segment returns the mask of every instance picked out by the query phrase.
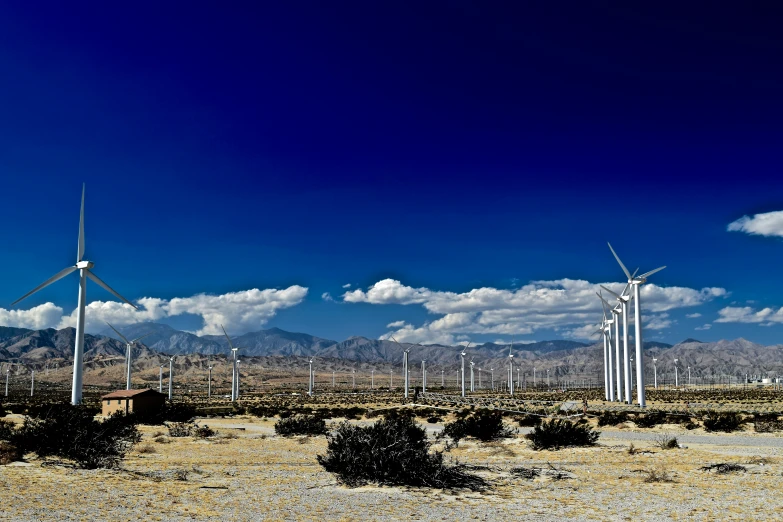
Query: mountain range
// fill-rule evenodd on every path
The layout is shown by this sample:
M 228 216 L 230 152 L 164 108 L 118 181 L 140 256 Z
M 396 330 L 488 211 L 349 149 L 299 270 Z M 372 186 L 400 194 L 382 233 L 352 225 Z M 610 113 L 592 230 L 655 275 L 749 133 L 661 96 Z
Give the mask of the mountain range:
M 396 344 L 392 341 L 353 337 L 339 342 L 310 335 L 273 328 L 232 337 L 232 343 L 239 348 L 240 359 L 262 359 L 266 367 L 289 367 L 292 359 L 315 357 L 333 367 L 349 368 L 353 365 L 359 368 L 392 368 L 401 364 L 403 348 L 411 347 L 411 368 L 417 368 L 424 359 L 430 368 L 436 367 L 450 371 L 459 367 L 462 346 Z M 645 358 L 657 358 L 659 371 L 666 372 L 676 357 L 682 370 L 690 366 L 696 375 L 711 375 L 772 374 L 783 371 L 783 345 L 764 346 L 742 339 L 703 343 L 692 338 L 675 345 L 657 342 L 644 342 Z M 125 327 L 121 331 L 129 339 L 150 333 L 133 350 L 134 362 L 145 369 L 168 363 L 169 356 L 174 356 L 177 365 L 202 367 L 208 359 L 225 360 L 230 351 L 225 336 L 199 336 L 157 323 L 142 323 Z M 36 330 L 0 326 L 0 362 L 9 362 L 37 369 L 67 364 L 72 361 L 75 332 L 73 328 Z M 600 376 L 603 364 L 602 344 L 589 344 L 567 340 L 551 340 L 525 344 L 513 344 L 514 363 L 526 367 L 536 367 L 541 373 L 550 368 L 555 376 Z M 109 328 L 102 334 L 85 334 L 85 360 L 88 368 L 122 365 L 126 347 Z M 485 370 L 507 368 L 510 345 L 486 343 L 468 348 L 466 362 L 472 360 Z M 650 359 L 646 365 L 649 371 L 653 363 Z

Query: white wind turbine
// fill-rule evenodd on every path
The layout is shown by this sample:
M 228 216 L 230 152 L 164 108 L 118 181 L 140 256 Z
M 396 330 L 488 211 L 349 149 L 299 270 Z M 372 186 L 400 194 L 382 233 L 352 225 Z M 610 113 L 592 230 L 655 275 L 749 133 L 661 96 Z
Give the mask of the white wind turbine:
M 621 309 L 623 332 L 623 364 L 624 382 L 625 386 L 624 393 L 626 403 L 631 404 L 632 400 L 632 379 L 631 359 L 628 344 L 629 337 L 628 324 L 628 304 L 632 297 L 631 295 L 626 293 L 630 288 L 630 283 L 628 283 L 620 295 L 601 285 L 601 287 L 615 297 Z M 638 268 L 634 273 L 632 277 L 638 272 Z
M 472 394 L 475 390 L 474 383 L 474 366 L 475 364 L 473 360 L 471 359 L 469 363 L 470 371 L 470 390 Z
M 82 402 L 82 386 L 84 343 L 84 332 L 86 297 L 86 279 L 89 278 L 122 301 L 137 309 L 135 305 L 123 297 L 95 275 L 91 270 L 95 263 L 83 259 L 85 251 L 84 222 L 84 202 L 85 188 L 83 184 L 76 264 L 62 270 L 11 304 L 13 306 L 33 294 L 77 270 L 80 274 L 78 300 L 76 327 L 71 404 L 76 405 Z
M 508 359 L 509 357 L 509 369 L 508 373 L 509 377 L 508 381 L 509 383 L 509 391 L 511 396 L 515 395 L 514 394 L 513 379 L 513 355 L 512 351 L 513 347 L 513 339 L 510 345 L 509 354 Z
M 407 399 L 409 396 L 409 372 L 409 353 L 411 349 L 410 344 L 407 349 L 403 349 L 403 362 L 404 384 L 404 397 Z M 392 336 L 389 337 L 401 348 L 403 348 L 397 340 Z
M 421 369 L 422 375 L 422 393 L 426 393 L 426 360 L 422 360 L 422 371 Z
M 613 372 L 612 367 L 613 360 L 611 332 L 611 325 L 614 320 L 607 318 L 605 301 L 600 293 L 596 293 L 601 300 L 603 311 L 603 319 L 600 331 L 603 335 L 604 347 L 604 366 L 605 374 L 606 396 L 606 400 L 613 402 L 615 400 Z
M 614 307 L 599 295 L 603 303 L 610 308 L 613 318 L 606 322 L 610 325 L 614 323 L 614 358 L 615 368 L 611 370 L 616 371 L 615 378 L 616 400 L 623 403 L 623 379 L 621 361 L 621 356 L 619 338 L 619 320 L 618 316 L 622 313 L 619 307 L 619 305 Z M 612 338 L 611 331 L 610 333 L 610 339 Z
M 231 401 L 233 402 L 238 399 L 238 386 L 237 363 L 237 354 L 238 348 L 234 347 L 229 336 L 227 334 L 222 324 L 221 328 L 224 332 L 224 334 L 227 339 L 228 343 L 233 355 L 232 368 L 232 380 Z
M 309 366 L 308 387 L 308 396 L 312 396 L 313 394 L 313 358 L 309 358 Z
M 469 347 L 471 343 L 469 342 L 463 349 L 460 355 L 461 359 L 461 397 L 465 397 L 466 393 L 465 386 L 465 361 L 466 351 Z
M 131 351 L 134 344 L 143 338 L 152 334 L 154 332 L 149 332 L 130 341 L 115 328 L 107 322 L 105 323 L 126 343 L 126 390 L 131 390 L 131 370 L 132 356 Z
M 617 261 L 628 278 L 628 283 L 634 288 L 635 312 L 635 330 L 637 383 L 638 405 L 643 408 L 646 407 L 646 400 L 644 384 L 644 369 L 642 347 L 641 309 L 640 294 L 640 285 L 644 284 L 649 276 L 667 267 L 665 266 L 660 267 L 636 277 L 632 276 L 612 247 L 608 244 L 611 251 Z

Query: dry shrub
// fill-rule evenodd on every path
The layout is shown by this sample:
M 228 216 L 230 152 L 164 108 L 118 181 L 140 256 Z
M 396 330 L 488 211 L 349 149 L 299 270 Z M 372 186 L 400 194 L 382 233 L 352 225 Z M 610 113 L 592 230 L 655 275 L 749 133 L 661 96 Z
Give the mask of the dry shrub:
M 629 418 L 628 413 L 623 411 L 613 412 L 615 411 L 604 411 L 598 417 L 598 426 L 614 426 L 621 423 L 626 422 Z
M 156 449 L 153 445 L 149 444 L 145 444 L 140 446 L 139 446 L 136 451 L 141 454 L 146 454 L 157 453 Z
M 599 438 L 600 432 L 592 429 L 587 425 L 578 424 L 565 419 L 551 419 L 553 420 L 543 422 L 525 437 L 531 441 L 534 450 L 553 449 L 558 449 L 563 447 L 580 446 L 594 446 Z
M 740 414 L 733 412 L 707 412 L 702 420 L 704 426 L 706 430 L 711 431 L 731 432 L 739 430 L 744 422 Z
M 274 428 L 277 435 L 287 436 L 300 435 L 324 435 L 327 431 L 325 421 L 321 418 L 311 415 L 297 415 L 287 418 L 281 419 L 275 424 Z
M 22 455 L 18 448 L 12 444 L 8 442 L 0 440 L 0 465 L 6 465 L 11 463 L 22 459 Z
M 503 417 L 501 412 L 481 409 L 476 411 L 471 415 L 446 424 L 444 427 L 444 434 L 453 440 L 458 441 L 467 437 L 472 437 L 485 442 L 496 440 L 503 438 L 509 438 L 514 436 L 514 431 L 503 424 Z
M 192 436 L 195 427 L 193 424 L 186 422 L 173 422 L 167 425 L 170 437 L 187 437 Z
M 655 446 L 661 449 L 674 449 L 679 448 L 679 444 L 677 439 L 673 436 L 668 434 L 660 434 L 655 438 L 654 443 Z
M 484 479 L 467 472 L 464 465 L 445 465 L 442 453 L 430 453 L 426 430 L 416 424 L 412 417 L 407 415 L 391 415 L 367 427 L 357 426 L 344 422 L 328 436 L 327 455 L 318 455 L 317 459 L 326 471 L 336 474 L 339 480 L 349 486 L 356 486 L 368 483 L 446 488 L 467 488 L 473 490 L 483 490 L 488 485 Z
M 645 474 L 644 481 L 646 483 L 671 483 L 675 481 L 671 474 L 669 470 L 662 466 L 656 467 L 641 471 Z
M 713 471 L 718 474 L 725 474 L 743 472 L 747 472 L 747 468 L 741 465 L 729 463 L 720 463 L 718 464 L 708 465 L 700 468 L 700 470 L 705 471 Z

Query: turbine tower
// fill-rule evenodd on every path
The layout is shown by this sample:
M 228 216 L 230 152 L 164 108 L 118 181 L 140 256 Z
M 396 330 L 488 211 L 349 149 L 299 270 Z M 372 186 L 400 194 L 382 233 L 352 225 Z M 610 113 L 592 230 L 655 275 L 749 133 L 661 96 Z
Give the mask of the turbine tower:
M 471 361 L 469 362 L 470 372 L 470 390 L 472 394 L 475 391 L 474 382 L 474 362 L 471 358 Z
M 642 336 L 641 317 L 640 286 L 647 282 L 647 277 L 664 269 L 666 266 L 660 267 L 636 277 L 632 276 L 612 247 L 608 244 L 611 251 L 621 268 L 628 278 L 628 283 L 632 285 L 634 291 L 635 329 L 636 357 L 637 363 L 636 367 L 637 375 L 638 405 L 643 408 L 646 407 L 646 400 L 644 384 L 644 369 L 642 347 Z
M 147 333 L 134 339 L 129 341 L 126 337 L 122 335 L 119 331 L 106 321 L 107 325 L 124 341 L 126 345 L 126 390 L 131 390 L 131 350 L 133 345 L 137 342 L 143 338 L 148 336 L 152 334 L 152 332 Z
M 470 341 L 462 351 L 460 355 L 461 359 L 461 397 L 465 397 L 466 393 L 465 386 L 465 361 L 466 351 L 470 344 Z
M 514 394 L 513 379 L 513 356 L 512 352 L 513 346 L 513 340 L 511 341 L 509 352 L 509 377 L 508 381 L 510 386 L 509 387 L 509 391 L 512 398 Z
M 403 349 L 403 362 L 404 384 L 404 398 L 408 399 L 409 395 L 409 372 L 409 368 L 408 364 L 409 358 L 409 353 L 411 349 L 410 345 L 407 349 Z M 403 348 L 397 340 L 392 336 L 389 337 L 401 348 Z
M 610 308 L 613 318 L 608 321 L 609 324 L 614 324 L 614 350 L 615 360 L 614 360 L 616 373 L 616 400 L 623 403 L 623 379 L 621 361 L 621 356 L 619 338 L 619 319 L 618 317 L 621 313 L 619 306 L 611 307 L 611 304 L 606 301 L 601 297 L 602 300 L 605 305 Z
M 603 316 L 603 322 L 600 330 L 603 334 L 604 346 L 604 363 L 606 391 L 606 399 L 613 402 L 615 400 L 614 383 L 612 367 L 613 359 L 612 349 L 611 326 L 614 320 L 607 318 L 606 311 L 606 302 L 600 293 L 596 293 L 602 302 Z
M 628 344 L 629 337 L 628 326 L 628 304 L 632 297 L 631 295 L 626 293 L 631 287 L 629 282 L 620 294 L 616 293 L 600 284 L 600 286 L 615 297 L 621 310 L 623 329 L 623 373 L 625 378 L 624 382 L 625 386 L 624 394 L 627 404 L 632 404 L 632 384 L 633 380 L 632 376 L 631 361 Z M 638 270 L 634 271 L 634 277 Z
M 95 275 L 91 270 L 94 266 L 93 262 L 84 260 L 85 248 L 84 225 L 84 204 L 85 188 L 83 184 L 81 204 L 76 264 L 62 270 L 11 304 L 13 306 L 33 294 L 77 270 L 79 271 L 79 287 L 74 355 L 71 404 L 76 405 L 82 402 L 82 392 L 85 312 L 86 302 L 86 278 L 90 279 L 122 301 L 137 309 L 135 305 L 123 297 Z
M 233 355 L 232 368 L 232 380 L 231 401 L 234 402 L 238 399 L 238 389 L 237 382 L 238 384 L 237 365 L 237 354 L 238 348 L 234 347 L 229 336 L 227 334 L 222 324 L 221 328 L 224 332 L 224 334 L 227 339 L 228 343 Z
M 422 360 L 422 393 L 426 392 L 426 360 Z
M 168 398 L 171 402 L 173 395 L 173 376 L 174 378 L 173 369 L 173 361 L 175 356 L 173 354 L 170 358 L 169 369 L 168 393 Z
M 313 361 L 312 357 L 309 361 L 309 365 L 308 386 L 308 396 L 312 396 L 313 394 Z

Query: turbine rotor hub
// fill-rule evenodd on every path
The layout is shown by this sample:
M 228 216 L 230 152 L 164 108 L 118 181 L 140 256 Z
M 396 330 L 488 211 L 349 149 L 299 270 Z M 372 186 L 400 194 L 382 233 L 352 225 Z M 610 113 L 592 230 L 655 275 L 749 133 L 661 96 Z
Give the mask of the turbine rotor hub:
M 78 262 L 77 262 L 75 266 L 79 269 L 90 269 L 94 267 L 94 263 L 90 261 L 87 261 L 83 260 Z

